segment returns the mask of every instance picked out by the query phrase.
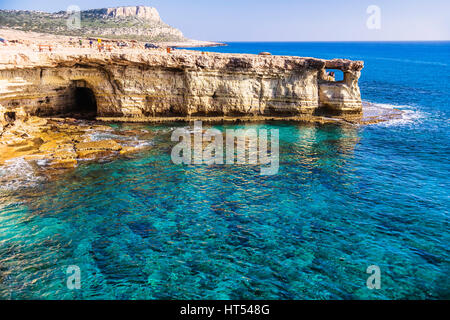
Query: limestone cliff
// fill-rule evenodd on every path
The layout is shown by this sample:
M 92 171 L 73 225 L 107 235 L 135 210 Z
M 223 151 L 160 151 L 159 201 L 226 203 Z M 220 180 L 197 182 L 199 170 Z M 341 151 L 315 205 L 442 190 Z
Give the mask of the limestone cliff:
M 177 50 L 171 53 L 154 50 L 147 52 L 142 50 L 136 52 L 90 53 L 3 53 L 0 59 L 0 120 L 4 123 L 12 119 L 31 115 L 48 116 L 83 110 L 77 103 L 81 87 L 83 94 L 91 91 L 96 114 L 103 117 L 120 117 L 137 118 L 179 116 L 252 116 L 279 115 L 290 116 L 319 114 L 335 115 L 361 112 L 362 108 L 358 81 L 363 65 L 362 61 L 339 60 L 325 60 L 310 58 L 232 54 L 205 53 Z M 346 77 L 340 82 L 330 81 L 327 77 L 326 69 L 341 69 Z
M 132 6 L 128 7 L 119 7 L 113 8 L 99 9 L 105 11 L 105 15 L 116 18 L 133 17 L 140 18 L 146 20 L 158 22 L 162 22 L 159 14 L 156 8 L 143 6 Z

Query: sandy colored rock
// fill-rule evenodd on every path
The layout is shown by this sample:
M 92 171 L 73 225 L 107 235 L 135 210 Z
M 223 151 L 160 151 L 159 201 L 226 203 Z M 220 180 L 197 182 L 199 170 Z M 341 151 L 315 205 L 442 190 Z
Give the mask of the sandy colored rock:
M 106 150 L 87 150 L 83 151 L 77 151 L 77 155 L 79 159 L 88 160 L 86 159 L 91 159 L 104 158 L 112 155 L 113 153 L 112 151 Z
M 144 6 L 129 6 L 127 7 L 119 7 L 113 8 L 99 9 L 105 11 L 105 15 L 114 17 L 115 18 L 131 17 L 135 17 L 151 21 L 161 22 L 160 16 L 156 8 Z
M 96 150 L 103 151 L 120 151 L 122 148 L 120 144 L 113 140 L 100 140 L 102 141 L 97 141 L 85 142 L 79 143 L 75 145 L 77 151 L 98 151 Z
M 29 117 L 29 119 L 27 121 L 29 125 L 36 126 L 45 126 L 48 122 L 48 120 L 44 118 L 36 117 Z
M 41 152 L 45 152 L 50 151 L 57 149 L 58 145 L 56 142 L 57 141 L 49 141 L 41 145 L 39 149 Z
M 96 131 L 112 131 L 114 130 L 110 127 L 105 125 L 94 125 L 96 126 L 91 126 L 89 129 Z
M 75 159 L 77 158 L 77 154 L 74 149 L 67 149 L 63 150 L 58 150 L 57 152 L 53 153 L 53 158 L 58 160 Z
M 140 149 L 140 147 L 123 146 L 117 141 L 108 139 L 96 141 L 90 141 L 91 134 L 95 131 L 97 133 L 114 134 L 136 138 L 144 136 L 147 132 L 137 131 L 120 131 L 114 132 L 114 128 L 101 124 L 86 125 L 86 123 L 78 121 L 69 125 L 65 119 L 30 119 L 26 121 L 17 121 L 13 124 L 8 126 L 0 137 L 0 165 L 4 164 L 6 160 L 22 157 L 26 160 L 32 161 L 47 160 L 39 163 L 46 167 L 48 163 L 51 168 L 59 167 L 57 168 L 73 167 L 75 162 L 71 160 L 97 160 L 103 158 L 120 155 L 118 151 L 131 152 Z
M 77 160 L 73 159 L 64 159 L 60 160 L 54 160 L 50 163 L 50 167 L 54 169 L 68 169 L 75 168 L 77 165 Z
M 120 154 L 126 154 L 136 152 L 139 150 L 140 150 L 140 148 L 134 147 L 124 147 L 120 150 Z
M 28 154 L 23 156 L 24 159 L 27 160 L 35 160 L 33 161 L 40 160 L 45 160 L 50 158 L 51 156 L 50 154 L 46 154 L 42 153 L 40 154 Z
M 264 56 L 245 54 L 202 53 L 184 50 L 175 50 L 171 53 L 157 50 L 130 50 L 103 52 L 87 49 L 57 50 L 47 53 L 5 51 L 0 48 L 0 119 L 15 117 L 19 119 L 34 115 L 49 116 L 69 114 L 76 108 L 77 95 L 80 88 L 92 93 L 96 103 L 97 116 L 104 118 L 112 117 L 131 120 L 163 117 L 216 116 L 256 117 L 261 116 L 297 116 L 318 114 L 335 115 L 361 113 L 362 105 L 358 81 L 364 62 L 339 59 L 329 60 L 283 56 Z M 340 69 L 344 74 L 344 81 L 336 82 L 326 81 L 328 68 Z

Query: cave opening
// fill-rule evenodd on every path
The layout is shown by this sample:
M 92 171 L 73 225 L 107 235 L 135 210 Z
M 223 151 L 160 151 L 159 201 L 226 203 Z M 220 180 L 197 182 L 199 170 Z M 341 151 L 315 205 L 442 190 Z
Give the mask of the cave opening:
M 74 104 L 71 112 L 75 118 L 88 119 L 94 119 L 97 115 L 97 103 L 94 92 L 90 88 L 86 87 L 75 87 L 74 92 Z
M 4 115 L 4 119 L 7 123 L 11 123 L 15 122 L 16 118 L 16 113 L 14 112 L 5 112 Z

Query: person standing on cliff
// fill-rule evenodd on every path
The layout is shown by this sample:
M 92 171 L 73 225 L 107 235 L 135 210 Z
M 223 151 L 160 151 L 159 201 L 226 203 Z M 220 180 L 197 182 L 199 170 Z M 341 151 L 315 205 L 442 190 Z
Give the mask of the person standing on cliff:
M 102 41 L 99 37 L 98 40 L 98 49 L 100 53 L 102 50 Z

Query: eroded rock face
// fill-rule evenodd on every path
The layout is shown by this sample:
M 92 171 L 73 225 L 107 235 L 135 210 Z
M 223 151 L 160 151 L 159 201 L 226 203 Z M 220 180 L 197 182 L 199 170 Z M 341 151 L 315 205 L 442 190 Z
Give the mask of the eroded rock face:
M 0 59 L 0 122 L 5 125 L 8 117 L 21 118 L 32 115 L 47 116 L 81 111 L 76 102 L 85 99 L 76 92 L 93 92 L 97 116 L 114 117 L 137 118 L 202 115 L 207 116 L 229 116 L 294 115 L 314 114 L 319 111 L 326 114 L 346 114 L 361 113 L 362 107 L 358 81 L 363 65 L 362 61 L 339 60 L 324 60 L 311 58 L 205 53 L 177 50 L 171 53 L 153 50 L 147 52 L 141 51 L 134 53 L 102 53 L 76 54 L 55 53 L 3 55 Z M 342 70 L 346 78 L 341 82 L 327 81 L 326 72 L 329 68 Z M 89 90 L 76 90 L 83 87 Z
M 323 68 L 319 74 L 319 98 L 321 106 L 331 113 L 336 113 L 336 114 L 361 112 L 362 108 L 360 89 L 358 83 L 361 73 L 360 71 L 363 67 L 363 63 L 359 61 L 349 64 L 344 60 L 335 59 L 337 60 L 326 61 L 326 69 L 337 69 L 343 71 L 344 75 L 344 81 L 330 81 L 327 78 L 327 74 Z
M 161 22 L 159 14 L 156 8 L 144 6 L 128 6 L 128 7 L 106 8 L 106 15 L 116 18 L 131 17 L 135 17 L 151 21 Z
M 140 138 L 148 133 L 143 131 L 124 132 L 93 122 L 80 121 L 73 119 L 47 118 L 30 117 L 26 121 L 18 120 L 7 128 L 0 136 L 0 166 L 10 159 L 22 158 L 26 160 L 43 161 L 43 166 L 48 166 L 54 169 L 64 169 L 76 167 L 79 161 L 97 160 L 140 151 L 145 145 Z M 111 137 L 103 139 L 94 138 L 94 133 Z

